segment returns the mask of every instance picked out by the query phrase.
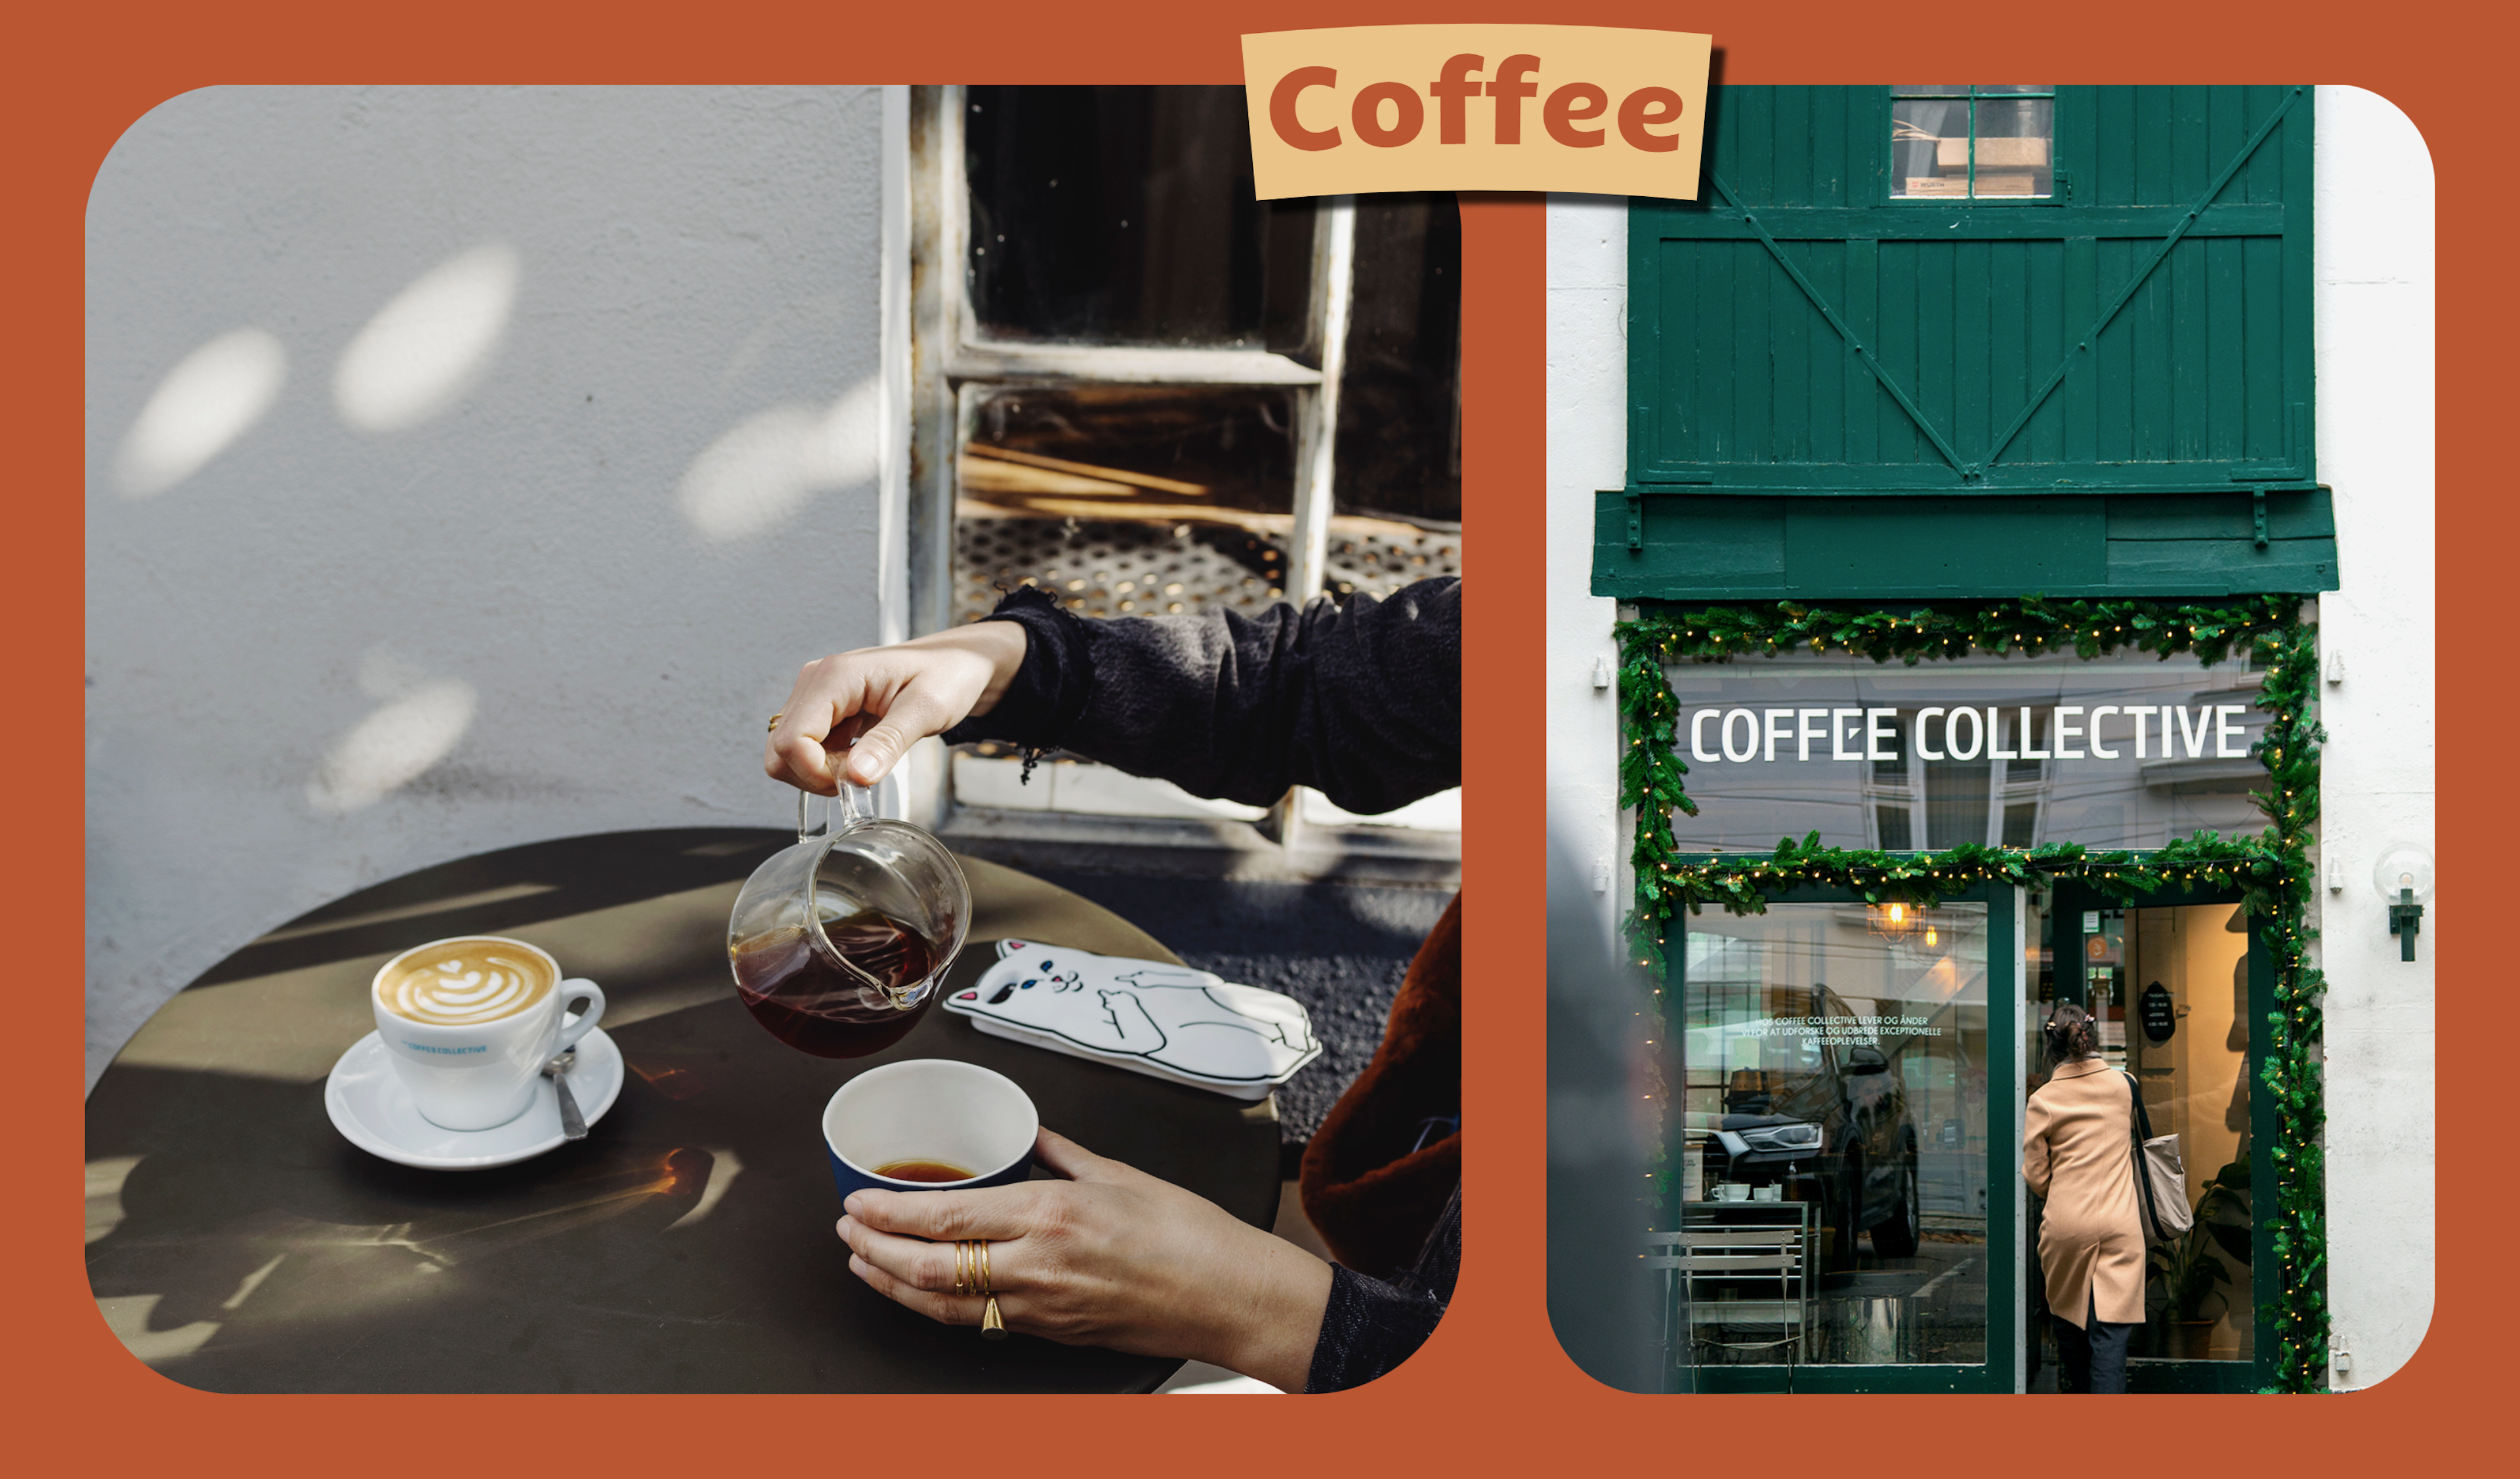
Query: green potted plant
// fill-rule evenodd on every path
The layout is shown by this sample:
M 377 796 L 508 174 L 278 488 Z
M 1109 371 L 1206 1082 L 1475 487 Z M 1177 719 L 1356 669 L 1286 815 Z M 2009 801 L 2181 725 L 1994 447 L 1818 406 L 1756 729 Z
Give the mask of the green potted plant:
M 2148 1251 L 2148 1270 L 2158 1278 L 2166 1310 L 2166 1354 L 2174 1359 L 2203 1360 L 2209 1356 L 2211 1333 L 2229 1300 L 2217 1286 L 2230 1283 L 2229 1272 L 2216 1253 L 2218 1244 L 2228 1246 L 2236 1228 L 2244 1264 L 2248 1215 L 2247 1167 L 2238 1161 L 2219 1172 L 2197 1203 L 2191 1231 L 2175 1240 Z M 2208 1300 L 2218 1302 L 2209 1315 Z
M 2201 1224 L 2172 1242 L 2151 1249 L 2147 1262 L 2161 1283 L 2168 1324 L 2168 1355 L 2175 1359 L 2202 1359 L 2207 1355 L 2211 1331 L 2221 1313 L 2219 1306 L 2209 1315 L 2207 1301 L 2221 1297 L 2216 1285 L 2228 1282 L 2228 1274 L 2213 1250 L 2210 1232 Z

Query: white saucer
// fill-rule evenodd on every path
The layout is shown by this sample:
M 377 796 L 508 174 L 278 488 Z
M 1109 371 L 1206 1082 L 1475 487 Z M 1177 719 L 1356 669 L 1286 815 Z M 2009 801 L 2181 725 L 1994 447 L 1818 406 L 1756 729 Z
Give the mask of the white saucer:
M 378 1034 L 373 1031 L 350 1048 L 334 1066 L 326 1084 L 325 1102 L 332 1123 L 350 1143 L 377 1156 L 405 1165 L 434 1169 L 475 1169 L 513 1164 L 564 1144 L 555 1086 L 547 1079 L 539 1081 L 534 1102 L 517 1118 L 493 1129 L 472 1132 L 449 1131 L 423 1119 L 393 1067 Z M 585 1122 L 592 1127 L 610 1109 L 624 1084 L 625 1066 L 619 1049 L 599 1026 L 578 1042 L 576 1063 L 567 1077 Z

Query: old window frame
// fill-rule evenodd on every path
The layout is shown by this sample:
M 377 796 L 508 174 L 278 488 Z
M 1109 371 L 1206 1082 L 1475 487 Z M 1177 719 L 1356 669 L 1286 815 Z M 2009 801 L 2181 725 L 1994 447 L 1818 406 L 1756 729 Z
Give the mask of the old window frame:
M 1263 348 L 1124 346 L 992 338 L 978 322 L 967 274 L 971 229 L 965 131 L 968 90 L 960 84 L 909 88 L 910 379 L 907 537 L 909 636 L 938 631 L 951 624 L 960 450 L 970 437 L 986 396 L 1006 388 L 1124 384 L 1228 388 L 1282 386 L 1294 391 L 1296 448 L 1285 587 L 1290 598 L 1324 589 L 1334 502 L 1333 458 L 1353 290 L 1356 227 L 1354 197 L 1323 197 L 1317 208 L 1306 338 L 1320 365 Z M 1298 786 L 1252 822 L 1232 815 L 1236 808 L 1137 816 L 1080 811 L 992 812 L 957 802 L 950 760 L 920 773 L 910 806 L 959 844 L 1056 842 L 1082 862 L 1104 848 L 1161 851 L 1175 867 L 1312 876 L 1326 872 L 1437 881 L 1459 878 L 1460 834 L 1397 826 L 1306 822 L 1337 811 Z
M 1965 92 L 1946 93 L 1904 91 L 1896 84 L 1882 88 L 1880 203 L 1904 209 L 1918 207 L 1966 209 L 1982 206 L 2009 208 L 2054 206 L 2070 204 L 2070 177 L 2060 151 L 2064 113 L 2073 89 L 2052 82 L 2044 92 L 1986 93 L 1979 84 L 1967 84 Z M 1976 193 L 1979 102 L 1984 101 L 2048 101 L 2049 193 L 2044 196 L 1982 196 Z M 1899 194 L 1895 145 L 1896 112 L 1902 101 L 1965 101 L 1968 106 L 1968 194 L 1958 197 Z

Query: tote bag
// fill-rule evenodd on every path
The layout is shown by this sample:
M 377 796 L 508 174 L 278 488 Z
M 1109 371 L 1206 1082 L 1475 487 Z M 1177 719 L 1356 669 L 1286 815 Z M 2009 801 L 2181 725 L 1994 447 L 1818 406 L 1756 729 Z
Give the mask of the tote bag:
M 2121 1075 L 2127 1079 L 2133 1102 L 2133 1165 L 2146 1243 L 2148 1247 L 2168 1243 L 2186 1233 L 2193 1224 L 2193 1209 L 2187 1199 L 2180 1141 L 2176 1135 L 2153 1138 L 2138 1085 L 2132 1075 Z

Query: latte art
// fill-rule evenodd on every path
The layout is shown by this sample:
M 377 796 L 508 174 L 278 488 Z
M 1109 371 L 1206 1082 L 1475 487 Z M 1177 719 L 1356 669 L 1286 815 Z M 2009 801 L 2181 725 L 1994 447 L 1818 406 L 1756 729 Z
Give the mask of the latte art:
M 487 940 L 454 940 L 428 947 L 403 959 L 377 986 L 379 1000 L 388 1010 L 413 1021 L 440 1025 L 471 1025 L 497 1020 L 529 1008 L 544 999 L 556 984 L 556 974 L 543 959 L 518 951 L 511 943 Z

